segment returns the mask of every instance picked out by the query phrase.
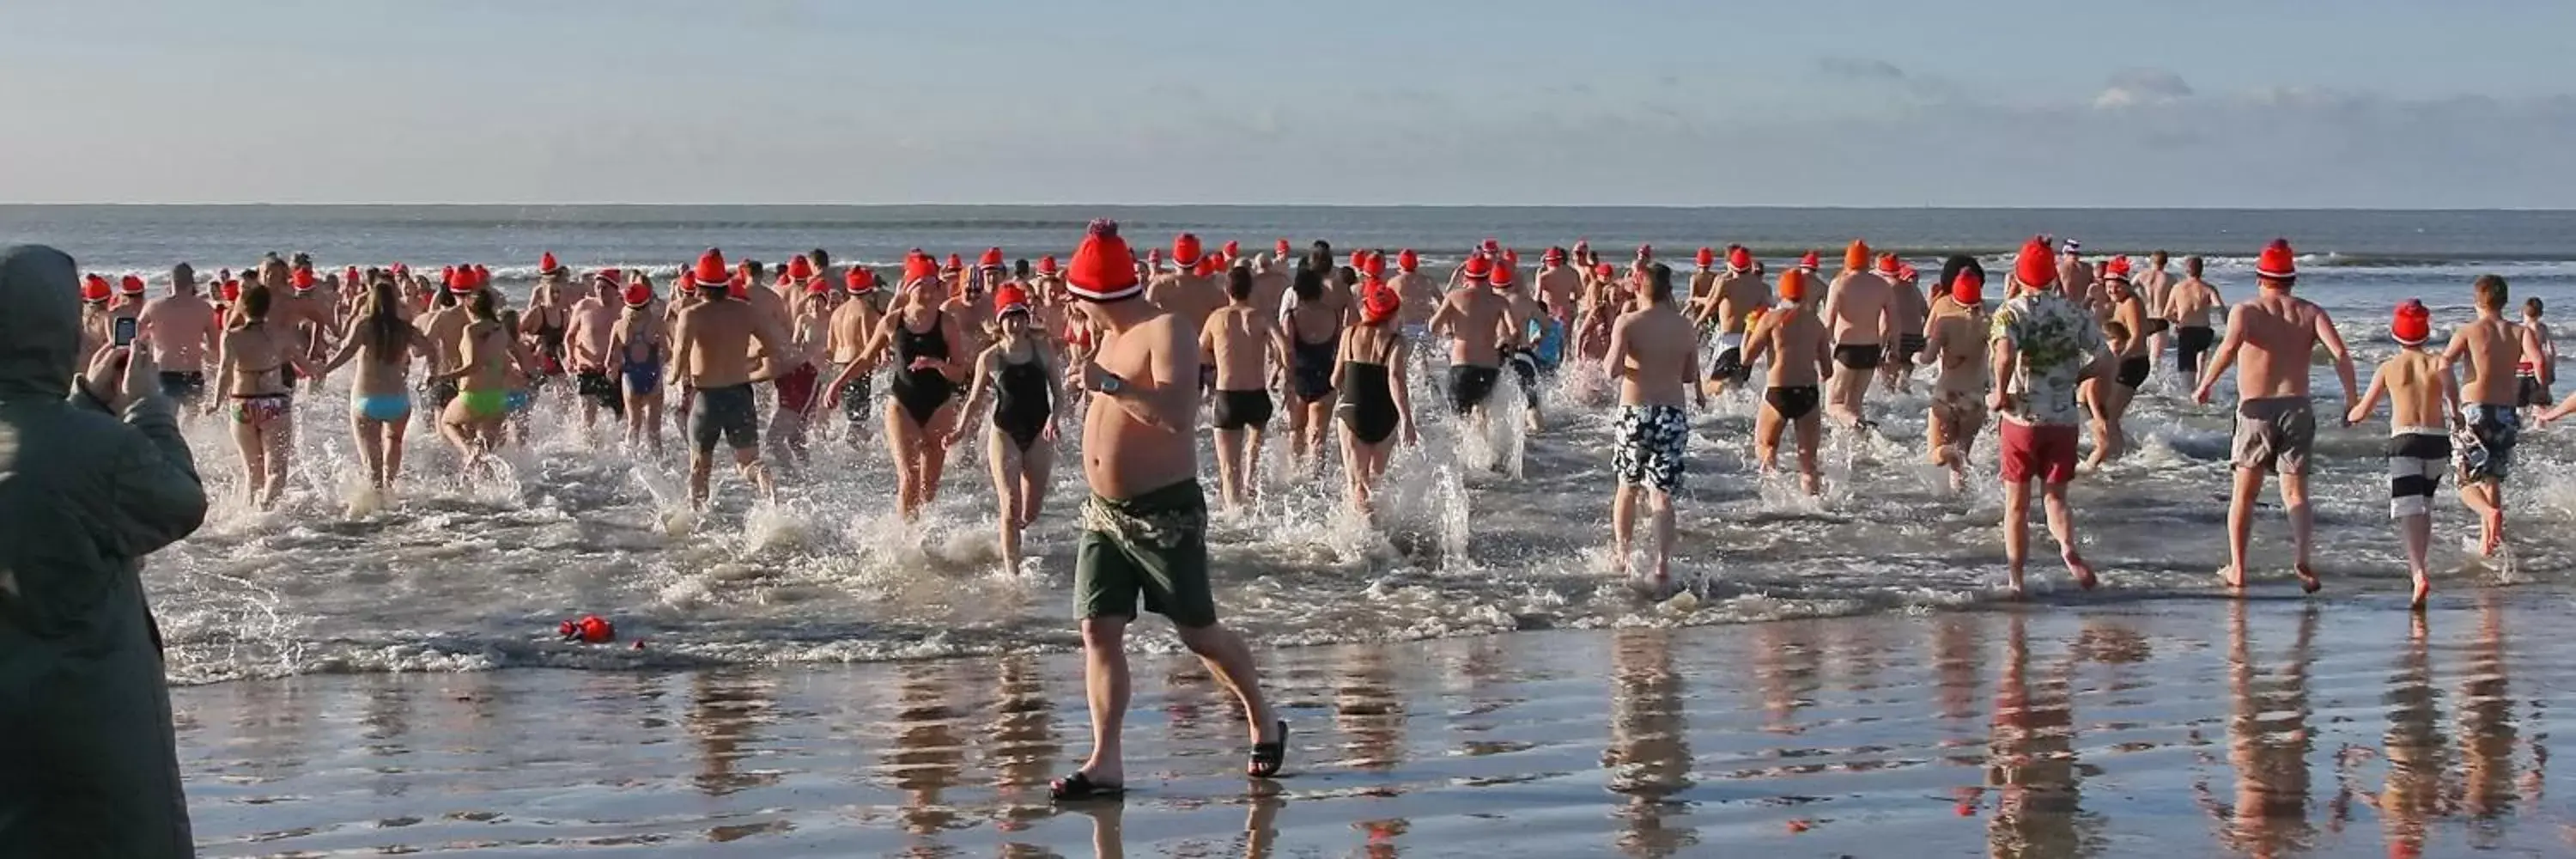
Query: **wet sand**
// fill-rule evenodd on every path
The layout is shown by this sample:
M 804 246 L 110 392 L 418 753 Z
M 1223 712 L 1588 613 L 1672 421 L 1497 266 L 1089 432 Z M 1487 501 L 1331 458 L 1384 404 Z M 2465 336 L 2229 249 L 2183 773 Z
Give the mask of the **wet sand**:
M 1290 779 L 1253 785 L 1240 776 L 1243 726 L 1193 661 L 1141 654 L 1129 731 L 1131 794 L 1125 803 L 1056 812 L 1043 791 L 1088 748 L 1077 658 L 1045 654 L 823 667 L 636 673 L 536 669 L 437 675 L 319 675 L 174 689 L 196 829 L 206 856 L 378 854 L 582 855 L 905 856 L 1711 855 L 1834 856 L 2564 856 L 2576 851 L 2576 801 L 2548 791 L 2547 766 L 2576 694 L 2576 649 L 2559 636 L 2576 620 L 2576 602 L 2549 590 L 2450 593 L 2419 626 L 2379 602 L 2307 602 L 2270 589 L 2243 603 L 2198 598 L 2064 602 L 1924 615 L 1839 618 L 1677 629 L 1641 627 L 1279 650 L 1263 657 L 1294 729 Z

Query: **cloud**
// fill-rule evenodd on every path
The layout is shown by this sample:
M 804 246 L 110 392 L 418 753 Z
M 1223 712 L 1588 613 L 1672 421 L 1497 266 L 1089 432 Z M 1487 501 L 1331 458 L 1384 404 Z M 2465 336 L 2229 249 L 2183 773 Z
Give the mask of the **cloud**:
M 2115 109 L 2148 104 L 2162 104 L 2193 97 L 2195 90 L 2175 72 L 2161 69 L 2140 68 L 2120 71 L 2111 76 L 2105 89 L 2091 101 L 2096 109 Z
M 1901 81 L 1909 77 L 1904 70 L 1890 63 L 1880 60 L 1839 57 L 1826 57 L 1817 61 L 1817 69 L 1824 76 L 1837 79 L 1873 81 Z

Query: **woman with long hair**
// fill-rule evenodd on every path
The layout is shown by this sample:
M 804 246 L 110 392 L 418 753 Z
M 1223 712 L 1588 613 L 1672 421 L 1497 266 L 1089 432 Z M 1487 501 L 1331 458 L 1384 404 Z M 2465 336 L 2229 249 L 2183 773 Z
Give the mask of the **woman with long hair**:
M 325 374 L 363 356 L 351 388 L 351 424 L 356 443 L 374 489 L 389 490 L 401 470 L 402 448 L 412 409 L 407 373 L 414 355 L 427 358 L 431 351 L 429 342 L 404 316 L 404 299 L 392 279 L 379 277 L 370 281 L 342 339 L 342 345 L 323 370 Z
M 313 368 L 306 362 L 293 331 L 269 325 L 268 317 L 275 298 L 264 285 L 255 283 L 245 287 L 230 314 L 229 326 L 219 342 L 218 362 L 221 386 L 231 401 L 231 431 L 242 455 L 248 489 L 260 509 L 271 509 L 283 491 L 290 462 L 293 435 L 292 388 L 283 372 L 291 366 L 303 375 L 312 375 Z
M 1289 339 L 1288 429 L 1290 437 L 1292 458 L 1302 469 L 1311 473 L 1317 452 L 1322 450 L 1335 404 L 1337 368 L 1345 311 L 1329 299 L 1324 270 L 1310 266 L 1300 268 L 1292 279 L 1290 308 L 1286 312 L 1283 327 Z
M 1409 364 L 1409 344 L 1393 326 L 1402 302 L 1394 290 L 1372 280 L 1364 290 L 1359 321 L 1343 332 L 1331 383 L 1341 394 L 1339 413 L 1342 419 L 1345 461 L 1352 503 L 1363 512 L 1371 510 L 1373 489 L 1387 467 L 1396 433 L 1400 430 L 1406 445 L 1419 443 L 1409 398 L 1406 368 Z
M 1054 444 L 1058 436 L 1054 407 L 1062 398 L 1058 375 L 1038 329 L 1033 326 L 1031 304 L 1026 291 L 1015 284 L 996 289 L 994 301 L 999 338 L 977 358 L 970 388 L 958 413 L 958 425 L 944 442 L 951 448 L 961 440 L 988 390 L 995 393 L 995 405 L 988 437 L 988 461 L 999 508 L 1001 556 L 1008 570 L 1019 570 L 1021 530 L 1034 522 L 1043 505 L 1055 457 Z
M 441 417 L 441 431 L 465 461 L 469 471 L 482 465 L 486 457 L 500 445 L 509 411 L 508 374 L 518 365 L 516 340 L 501 319 L 491 289 L 475 291 L 468 306 L 468 322 L 463 333 L 460 365 L 453 371 L 431 377 L 433 382 L 454 382 L 458 392 Z
M 847 382 L 870 369 L 879 357 L 891 355 L 894 370 L 888 396 L 895 407 L 885 410 L 886 439 L 898 474 L 899 510 L 907 521 L 917 518 L 920 509 L 935 500 L 944 465 L 950 429 L 956 425 L 958 383 L 951 371 L 961 363 L 954 356 L 969 343 L 955 315 L 943 309 L 949 300 L 949 284 L 932 258 L 917 252 L 906 262 L 899 305 L 884 316 L 859 358 L 827 389 L 836 399 Z

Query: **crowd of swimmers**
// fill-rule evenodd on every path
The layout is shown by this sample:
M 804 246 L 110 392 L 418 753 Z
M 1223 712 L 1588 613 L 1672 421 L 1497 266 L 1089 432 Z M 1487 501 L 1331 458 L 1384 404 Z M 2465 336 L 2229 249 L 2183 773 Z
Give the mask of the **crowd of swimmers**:
M 1490 239 L 1433 273 L 1415 250 L 1337 252 L 1325 242 L 1255 254 L 1183 233 L 1170 246 L 1116 262 L 1144 305 L 1173 319 L 1188 353 L 1151 372 L 1188 376 L 1192 410 L 1213 428 L 1219 498 L 1230 507 L 1257 501 L 1265 436 L 1284 422 L 1290 463 L 1312 476 L 1337 445 L 1351 503 L 1366 511 L 1396 446 L 1418 443 L 1414 375 L 1466 425 L 1483 428 L 1501 411 L 1540 429 L 1543 384 L 1566 363 L 1588 362 L 1616 381 L 1614 551 L 1626 572 L 1640 506 L 1650 521 L 1650 580 L 1666 583 L 1692 406 L 1742 387 L 1761 401 L 1752 443 L 1764 474 L 1778 472 L 1783 441 L 1794 445 L 1799 488 L 1819 494 L 1822 432 L 1866 429 L 1869 392 L 1905 390 L 1928 367 L 1927 459 L 1964 487 L 1972 444 L 1996 420 L 2010 588 L 2021 592 L 2033 487 L 2075 582 L 2092 587 L 2065 490 L 2077 475 L 2131 450 L 2123 417 L 2162 357 L 2202 403 L 2230 369 L 2238 391 L 2226 584 L 2242 586 L 2255 496 L 2277 474 L 2302 585 L 2314 591 L 2307 478 L 2317 422 L 2309 394 L 2312 351 L 2331 356 L 2350 423 L 2391 402 L 2390 484 L 2420 602 L 2426 591 L 2430 504 L 2445 473 L 2455 474 L 2490 554 L 2504 541 L 2503 489 L 2525 410 L 2547 407 L 2556 357 L 2535 299 L 2510 321 L 2505 282 L 2489 275 L 2472 285 L 2479 316 L 2436 352 L 2423 305 L 2397 307 L 2390 334 L 2405 348 L 2363 385 L 2327 313 L 2294 295 L 2298 260 L 2277 240 L 2256 258 L 2257 295 L 2230 306 L 2193 256 L 2173 275 L 2165 253 L 2087 261 L 2077 242 L 2033 238 L 2013 256 L 1996 304 L 1978 258 L 1951 255 L 1928 284 L 1909 262 L 1855 241 L 1830 275 L 1814 250 L 1774 278 L 1746 247 L 1699 248 L 1685 277 L 1646 247 L 1615 265 L 1583 243 L 1542 250 L 1528 272 L 1518 251 Z M 419 272 L 398 264 L 321 272 L 300 253 L 207 281 L 183 263 L 155 299 L 139 276 L 86 278 L 85 352 L 131 336 L 150 348 L 169 396 L 227 418 L 254 502 L 274 505 L 285 487 L 297 387 L 355 364 L 349 418 L 369 479 L 380 490 L 398 483 L 405 435 L 415 423 L 446 438 L 472 473 L 527 433 L 527 412 L 542 396 L 578 402 L 584 431 L 620 421 L 626 445 L 659 454 L 668 410 L 685 427 L 691 501 L 703 505 L 720 448 L 764 495 L 775 492 L 770 468 L 803 469 L 815 438 L 888 445 L 905 518 L 937 498 L 950 448 L 983 437 L 1007 563 L 1045 503 L 1062 422 L 1085 414 L 1110 329 L 1102 303 L 1083 300 L 1074 263 L 1007 261 L 998 247 L 972 261 L 913 250 L 890 275 L 813 250 L 772 266 L 708 250 L 661 289 L 644 271 L 575 271 L 546 253 L 524 307 L 513 307 L 479 264 Z M 1497 399 L 1507 372 L 1519 396 Z M 881 371 L 888 408 L 875 408 Z

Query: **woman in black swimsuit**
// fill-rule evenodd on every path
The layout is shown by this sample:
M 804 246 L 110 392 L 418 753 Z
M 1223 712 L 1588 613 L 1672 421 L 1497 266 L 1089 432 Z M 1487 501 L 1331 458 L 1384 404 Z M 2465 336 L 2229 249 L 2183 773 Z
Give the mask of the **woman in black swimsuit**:
M 1311 470 L 1318 451 L 1322 450 L 1335 403 L 1335 364 L 1346 314 L 1339 303 L 1329 300 L 1323 271 L 1311 266 L 1299 269 L 1292 283 L 1292 303 L 1283 316 L 1290 340 L 1289 429 L 1293 459 L 1303 468 Z
M 921 508 L 934 500 L 944 466 L 950 429 L 955 426 L 957 382 L 949 373 L 959 363 L 952 359 L 952 345 L 966 342 L 954 315 L 942 310 L 950 295 L 946 281 L 938 275 L 936 263 L 924 254 L 907 261 L 899 306 L 882 318 L 877 332 L 860 354 L 865 361 L 890 353 L 894 370 L 888 398 L 898 407 L 885 410 L 886 439 L 898 472 L 899 510 L 906 521 L 914 520 Z
M 993 294 L 1000 339 L 977 358 L 972 385 L 959 410 L 957 426 L 943 442 L 952 447 L 962 440 L 988 389 L 995 393 L 995 402 L 987 456 L 999 508 L 1001 556 L 1008 571 L 1018 571 L 1020 559 L 1020 532 L 1036 519 L 1043 505 L 1055 457 L 1054 444 L 1057 437 L 1053 405 L 1061 401 L 1060 378 L 1031 324 L 1031 308 L 1025 289 L 1007 284 Z
M 289 333 L 271 328 L 268 317 L 273 301 L 271 290 L 255 282 L 243 291 L 218 346 L 219 386 L 231 400 L 232 434 L 242 457 L 248 493 L 260 509 L 270 509 L 282 494 L 289 469 L 293 435 L 292 388 L 283 371 L 292 366 L 308 377 L 316 375 Z
M 1372 490 L 1386 469 L 1396 431 L 1401 428 L 1406 445 L 1418 444 L 1407 388 L 1408 342 L 1392 328 L 1401 303 L 1394 291 L 1372 281 L 1362 300 L 1361 319 L 1341 336 L 1338 360 L 1332 375 L 1332 385 L 1342 392 L 1340 414 L 1343 420 L 1345 460 L 1352 503 L 1363 512 L 1371 510 Z

